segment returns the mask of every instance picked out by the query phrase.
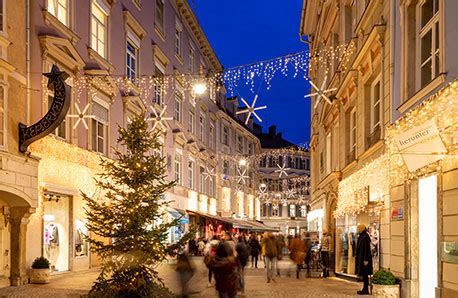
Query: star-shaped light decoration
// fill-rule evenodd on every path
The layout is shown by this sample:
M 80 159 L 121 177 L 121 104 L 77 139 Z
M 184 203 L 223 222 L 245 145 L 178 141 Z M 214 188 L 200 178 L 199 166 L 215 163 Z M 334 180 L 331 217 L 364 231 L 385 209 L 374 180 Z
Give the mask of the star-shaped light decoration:
M 77 114 L 74 114 L 66 115 L 70 118 L 78 118 L 78 119 L 74 125 L 73 128 L 75 130 L 80 122 L 83 123 L 84 127 L 87 129 L 88 129 L 88 125 L 86 121 L 86 119 L 92 119 L 96 117 L 93 115 L 86 115 L 87 110 L 88 112 L 89 105 L 88 103 L 82 111 L 81 111 L 78 105 L 75 102 L 76 111 L 77 109 Z
M 332 102 L 328 96 L 326 94 L 337 90 L 337 88 L 325 89 L 324 89 L 326 85 L 327 80 L 327 76 L 325 76 L 321 88 L 320 88 L 311 80 L 309 80 L 309 81 L 312 86 L 316 91 L 315 93 L 312 93 L 304 96 L 304 98 L 306 98 L 318 95 L 314 108 L 315 109 L 317 108 L 318 104 L 323 97 L 331 106 Z
M 210 179 L 211 182 L 213 182 L 213 177 L 216 176 L 215 170 L 214 168 L 210 168 L 206 167 L 206 170 L 201 174 L 204 176 L 204 180 Z
M 263 120 L 257 115 L 256 111 L 259 110 L 265 109 L 268 107 L 266 106 L 255 107 L 256 102 L 258 98 L 258 95 L 256 94 L 253 100 L 253 101 L 252 105 L 249 105 L 244 98 L 241 98 L 241 101 L 245 104 L 246 108 L 236 112 L 237 116 L 239 114 L 247 113 L 247 117 L 245 123 L 245 125 L 247 125 L 252 114 L 253 115 L 254 115 L 260 123 Z
M 154 130 L 158 124 L 160 125 L 162 129 L 166 129 L 165 124 L 166 121 L 174 119 L 171 117 L 166 117 L 164 116 L 167 108 L 167 105 L 164 105 L 164 106 L 160 112 L 158 114 L 155 108 L 151 106 L 150 107 L 153 112 L 154 116 L 147 119 L 147 121 L 152 121 L 153 123 L 153 125 L 152 130 Z
M 288 202 L 288 199 L 286 198 L 281 198 L 281 200 L 280 201 L 283 206 L 286 206 Z
M 295 195 L 295 191 L 292 189 L 287 189 L 285 192 L 286 197 L 289 198 L 293 197 Z
M 246 183 L 246 179 L 247 179 L 251 178 L 247 175 L 247 169 L 243 169 L 243 171 L 242 172 L 240 168 L 237 168 L 237 170 L 238 174 L 236 178 L 237 183 L 247 184 Z
M 283 175 L 287 177 L 288 175 L 287 171 L 291 169 L 286 167 L 286 163 L 285 161 L 281 167 L 278 163 L 277 166 L 280 169 L 278 169 L 273 172 L 275 172 L 279 173 L 279 177 L 280 179 Z
M 260 197 L 263 197 L 267 195 L 267 185 L 265 183 L 261 183 L 259 186 L 259 193 Z

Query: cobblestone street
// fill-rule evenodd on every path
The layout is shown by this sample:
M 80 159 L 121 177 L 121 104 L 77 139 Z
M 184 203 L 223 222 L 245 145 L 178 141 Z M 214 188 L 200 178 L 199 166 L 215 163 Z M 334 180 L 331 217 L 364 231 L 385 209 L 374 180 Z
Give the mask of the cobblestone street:
M 361 285 L 356 283 L 332 277 L 327 279 L 317 278 L 305 278 L 303 274 L 299 280 L 293 277 L 292 268 L 287 260 L 279 262 L 279 267 L 281 272 L 281 276 L 276 278 L 272 283 L 266 283 L 265 272 L 261 263 L 258 269 L 246 268 L 246 291 L 244 297 L 357 297 L 355 294 Z M 91 286 L 93 281 L 97 278 L 99 272 L 95 270 L 76 273 L 64 273 L 52 276 L 51 283 L 44 285 L 35 285 L 31 284 L 18 287 L 12 287 L 0 289 L 0 297 L 51 297 L 55 298 L 62 297 L 80 297 L 87 293 Z M 202 261 L 202 258 L 198 257 L 193 259 L 195 265 L 197 270 L 190 283 L 191 297 L 218 297 L 214 287 L 207 287 L 207 270 Z M 174 292 L 179 293 L 179 285 L 177 281 L 173 265 L 167 265 L 160 266 L 159 271 L 167 286 Z M 288 272 L 291 272 L 291 276 L 288 276 Z

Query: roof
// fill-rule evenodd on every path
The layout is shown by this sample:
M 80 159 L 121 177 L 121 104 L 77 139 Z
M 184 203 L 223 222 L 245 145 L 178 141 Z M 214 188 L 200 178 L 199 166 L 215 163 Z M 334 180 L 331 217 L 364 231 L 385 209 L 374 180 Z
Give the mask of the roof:
M 261 144 L 261 148 L 266 149 L 275 149 L 288 147 L 295 146 L 295 144 L 283 138 L 281 132 L 277 133 L 276 130 L 276 126 L 271 126 L 270 125 L 269 130 L 266 134 L 260 130 L 255 130 L 255 134 L 259 139 Z

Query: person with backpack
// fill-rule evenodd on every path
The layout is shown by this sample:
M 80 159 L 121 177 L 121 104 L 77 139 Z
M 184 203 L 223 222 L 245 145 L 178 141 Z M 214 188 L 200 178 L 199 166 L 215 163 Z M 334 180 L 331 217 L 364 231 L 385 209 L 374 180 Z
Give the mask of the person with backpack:
M 207 266 L 208 270 L 208 287 L 211 287 L 212 283 L 211 284 L 212 280 L 213 271 L 211 266 L 208 265 L 212 262 L 211 261 L 216 255 L 217 248 L 220 242 L 215 234 L 210 241 L 208 241 L 205 247 L 204 252 L 204 264 Z
M 258 258 L 261 248 L 261 246 L 255 236 L 252 236 L 250 240 L 249 241 L 250 250 L 251 258 L 251 267 L 254 268 L 258 268 L 257 266 Z
M 237 259 L 239 263 L 240 269 L 240 284 L 241 292 L 244 293 L 245 287 L 245 267 L 247 264 L 249 256 L 249 247 L 246 243 L 244 236 L 239 236 L 237 246 L 236 244 Z

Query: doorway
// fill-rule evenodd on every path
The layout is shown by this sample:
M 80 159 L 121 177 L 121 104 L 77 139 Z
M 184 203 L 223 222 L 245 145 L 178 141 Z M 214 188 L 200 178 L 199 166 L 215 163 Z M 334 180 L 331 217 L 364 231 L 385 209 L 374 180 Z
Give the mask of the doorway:
M 438 284 L 438 258 L 437 253 L 438 249 L 437 234 L 438 223 L 437 218 L 437 177 L 435 175 L 419 179 L 418 198 L 419 246 L 419 288 L 420 298 L 428 298 L 435 297 L 435 290 Z

